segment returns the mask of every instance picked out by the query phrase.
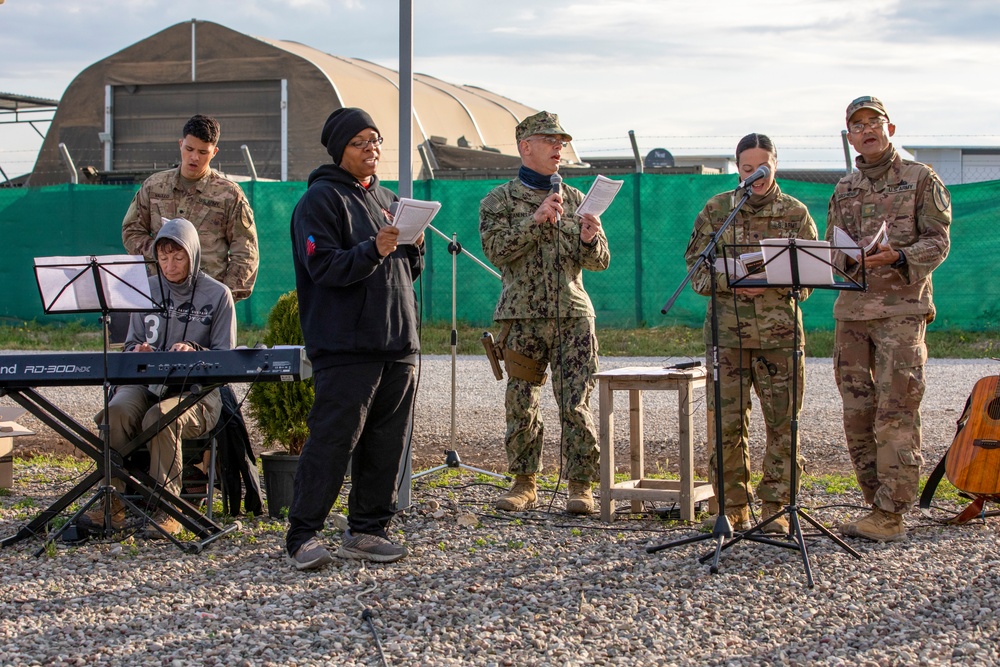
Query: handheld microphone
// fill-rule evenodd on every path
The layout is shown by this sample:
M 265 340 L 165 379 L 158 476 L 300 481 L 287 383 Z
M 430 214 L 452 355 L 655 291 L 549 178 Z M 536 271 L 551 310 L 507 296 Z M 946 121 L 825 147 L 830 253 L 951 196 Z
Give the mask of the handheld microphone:
M 762 165 L 745 179 L 739 183 L 738 189 L 743 189 L 762 179 L 767 178 L 770 174 L 770 168 L 766 165 Z
M 388 215 L 390 223 L 393 223 L 397 210 L 398 212 L 399 205 L 399 201 L 393 201 L 390 206 L 388 210 Z
M 561 196 L 562 177 L 557 172 L 550 175 L 550 183 L 551 185 L 550 194 L 558 194 Z M 556 215 L 556 223 L 561 222 L 561 215 Z

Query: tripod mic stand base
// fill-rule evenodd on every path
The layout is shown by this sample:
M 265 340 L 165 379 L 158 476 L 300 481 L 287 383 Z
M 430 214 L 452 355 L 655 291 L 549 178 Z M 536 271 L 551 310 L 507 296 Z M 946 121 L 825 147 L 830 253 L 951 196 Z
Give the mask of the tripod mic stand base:
M 863 557 L 860 554 L 833 533 L 810 516 L 801 507 L 789 503 L 782 511 L 775 514 L 758 524 L 750 530 L 736 536 L 719 547 L 714 554 L 714 563 L 717 564 L 720 551 L 729 548 L 742 540 L 746 540 L 799 551 L 802 557 L 808 588 L 814 587 L 808 552 L 800 518 L 806 521 L 852 556 L 859 560 Z M 785 516 L 788 518 L 789 530 L 787 539 L 776 539 L 768 536 L 763 532 L 766 526 Z M 700 557 L 699 562 L 704 563 L 713 557 L 713 553 Z
M 450 468 L 460 468 L 497 479 L 502 479 L 508 482 L 512 480 L 507 476 L 471 466 L 462 463 L 457 451 L 453 450 L 445 450 L 445 463 L 441 465 L 417 473 L 413 475 L 412 479 L 416 479 L 434 473 Z

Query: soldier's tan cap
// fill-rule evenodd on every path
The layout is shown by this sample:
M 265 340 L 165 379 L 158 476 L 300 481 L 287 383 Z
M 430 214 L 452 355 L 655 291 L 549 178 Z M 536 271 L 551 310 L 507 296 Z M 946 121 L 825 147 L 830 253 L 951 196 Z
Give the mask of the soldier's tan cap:
M 560 126 L 557 115 L 546 111 L 542 111 L 522 120 L 517 126 L 515 132 L 515 137 L 517 141 L 523 140 L 527 137 L 538 134 L 543 135 L 560 135 L 565 136 L 567 141 L 571 141 L 572 137 Z
M 846 119 L 849 123 L 853 114 L 859 110 L 865 108 L 873 110 L 884 116 L 888 120 L 889 116 L 883 103 L 877 98 L 873 96 L 863 96 L 855 99 L 848 106 L 846 112 Z

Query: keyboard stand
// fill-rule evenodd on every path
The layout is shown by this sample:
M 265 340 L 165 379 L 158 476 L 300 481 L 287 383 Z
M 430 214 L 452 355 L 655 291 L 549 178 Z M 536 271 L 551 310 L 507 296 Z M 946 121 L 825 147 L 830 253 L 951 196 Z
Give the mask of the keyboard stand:
M 130 454 L 143 445 L 209 392 L 222 384 L 203 385 L 202 394 L 192 394 L 186 397 L 174 408 L 165 414 L 160 424 L 149 427 L 135 437 L 119 452 L 112 453 L 111 475 L 123 480 L 134 488 L 148 506 L 159 506 L 199 539 L 195 541 L 182 542 L 171 536 L 167 536 L 176 546 L 189 553 L 199 553 L 210 543 L 235 529 L 235 524 L 225 528 L 208 518 L 196 507 L 159 486 L 155 480 L 145 471 L 129 468 L 125 462 Z M 28 538 L 56 539 L 73 521 L 69 521 L 51 538 L 48 534 L 49 524 L 68 507 L 104 478 L 104 457 L 102 439 L 32 388 L 12 389 L 0 389 L 0 394 L 8 396 L 70 443 L 97 462 L 97 469 L 39 514 L 15 534 L 0 540 L 0 547 L 6 547 Z M 125 497 L 124 502 L 135 514 L 144 515 L 143 509 Z M 72 518 L 87 511 L 84 505 Z M 34 556 L 40 556 L 44 551 L 44 545 Z

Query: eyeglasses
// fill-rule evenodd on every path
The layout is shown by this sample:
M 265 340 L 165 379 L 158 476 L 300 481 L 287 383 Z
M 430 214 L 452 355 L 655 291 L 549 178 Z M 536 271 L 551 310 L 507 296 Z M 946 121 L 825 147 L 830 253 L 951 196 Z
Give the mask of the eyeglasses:
M 370 146 L 374 148 L 382 144 L 384 139 L 383 137 L 376 137 L 378 138 L 367 140 L 359 140 L 350 142 L 350 146 L 357 149 L 365 149 Z
M 558 145 L 564 148 L 568 146 L 568 142 L 562 140 L 554 136 L 542 135 L 537 135 L 529 138 L 536 139 L 544 142 L 552 146 Z
M 849 124 L 848 128 L 852 134 L 860 134 L 868 127 L 874 130 L 878 130 L 882 126 L 888 123 L 888 121 L 885 117 L 877 116 L 866 122 L 857 122 Z

